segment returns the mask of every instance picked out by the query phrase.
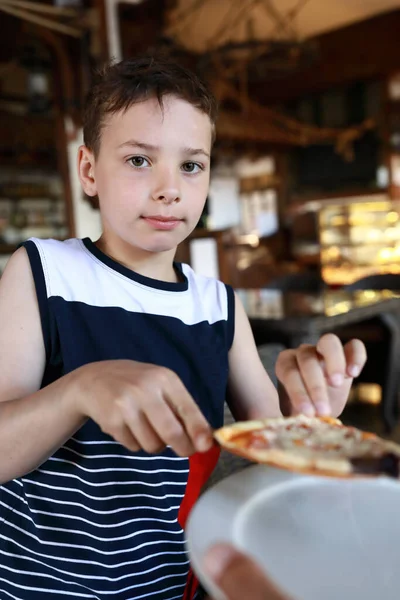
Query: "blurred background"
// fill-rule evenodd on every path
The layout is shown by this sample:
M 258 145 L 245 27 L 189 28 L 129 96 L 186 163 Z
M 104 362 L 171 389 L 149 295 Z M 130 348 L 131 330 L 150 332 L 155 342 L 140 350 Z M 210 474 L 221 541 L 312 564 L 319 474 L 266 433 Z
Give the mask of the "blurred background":
M 196 71 L 210 85 L 220 104 L 209 197 L 198 227 L 178 250 L 177 259 L 189 262 L 198 272 L 222 279 L 241 292 L 259 347 L 287 347 L 299 342 L 310 342 L 323 331 L 338 331 L 344 341 L 355 335 L 370 345 L 370 356 L 365 378 L 353 389 L 354 406 L 363 405 L 362 411 L 349 407 L 348 419 L 397 436 L 399 369 L 396 362 L 400 348 L 400 57 L 400 0 L 232 0 L 36 0 L 0 0 L 0 273 L 18 244 L 30 237 L 97 237 L 101 231 L 98 211 L 81 192 L 75 169 L 76 151 L 81 141 L 81 107 L 94 70 L 111 58 L 120 59 L 148 51 L 168 55 Z M 275 352 L 265 353 L 265 367 L 273 370 Z

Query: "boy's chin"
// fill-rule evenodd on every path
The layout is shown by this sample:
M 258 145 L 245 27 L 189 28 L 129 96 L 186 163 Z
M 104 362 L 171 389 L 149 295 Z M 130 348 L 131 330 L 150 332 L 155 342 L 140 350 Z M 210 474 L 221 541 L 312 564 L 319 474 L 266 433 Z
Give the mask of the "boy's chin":
M 169 242 L 165 241 L 161 242 L 161 241 L 149 244 L 145 244 L 142 246 L 143 250 L 144 250 L 151 253 L 162 253 L 172 251 L 176 251 L 177 246 L 178 244 L 174 241 L 173 243 L 172 240 Z
M 144 251 L 155 253 L 161 253 L 165 252 L 176 251 L 178 246 L 186 237 L 168 234 L 159 236 L 158 239 L 152 239 L 146 241 L 144 239 L 141 245 Z

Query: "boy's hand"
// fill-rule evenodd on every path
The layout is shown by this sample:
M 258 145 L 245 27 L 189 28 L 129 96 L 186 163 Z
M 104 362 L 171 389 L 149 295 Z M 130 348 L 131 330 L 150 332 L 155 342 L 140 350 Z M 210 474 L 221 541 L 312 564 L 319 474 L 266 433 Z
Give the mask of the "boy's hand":
M 295 350 L 285 350 L 279 355 L 276 365 L 276 373 L 279 381 L 283 387 L 283 394 L 280 394 L 281 408 L 284 415 L 303 413 L 310 416 L 317 415 L 330 415 L 337 417 L 343 410 L 347 400 L 353 379 L 359 375 L 366 361 L 366 352 L 364 344 L 359 340 L 352 340 L 343 347 L 338 337 L 332 334 L 325 334 L 318 342 L 316 346 L 304 345 Z
M 179 455 L 184 456 L 208 450 L 212 444 L 212 433 L 209 425 L 196 404 L 176 374 L 169 369 L 149 364 L 128 360 L 116 360 L 93 363 L 84 366 L 75 371 L 75 384 L 72 391 L 76 408 L 81 414 L 94 420 L 103 431 L 132 451 L 143 450 L 150 453 L 160 452 L 167 444 Z
M 218 544 L 210 549 L 206 555 L 204 563 L 204 569 L 217 585 L 224 594 L 227 600 L 289 600 L 287 596 L 277 590 L 273 583 L 266 578 L 260 568 L 254 561 L 231 546 L 226 544 Z

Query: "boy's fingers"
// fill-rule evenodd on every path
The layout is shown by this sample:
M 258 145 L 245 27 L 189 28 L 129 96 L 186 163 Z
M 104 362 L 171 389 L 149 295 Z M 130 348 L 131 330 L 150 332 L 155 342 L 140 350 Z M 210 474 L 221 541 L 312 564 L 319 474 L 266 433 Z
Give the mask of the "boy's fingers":
M 163 397 L 158 401 L 146 403 L 146 413 L 148 418 L 161 439 L 164 440 L 165 444 L 171 446 L 176 453 L 180 456 L 191 456 L 196 450 L 193 443 L 190 438 L 183 425 L 176 414 L 171 407 L 169 402 L 165 401 Z
M 344 351 L 346 359 L 346 368 L 348 376 L 353 378 L 358 377 L 362 370 L 364 366 L 367 359 L 367 355 L 365 346 L 362 341 L 357 339 L 353 339 L 347 343 L 344 347 Z
M 204 452 L 210 449 L 213 443 L 213 438 L 211 428 L 207 421 L 179 378 L 176 375 L 166 390 L 166 399 L 186 431 L 196 450 L 200 452 Z
M 331 411 L 330 406 L 328 391 L 324 374 L 320 359 L 314 346 L 310 345 L 302 345 L 297 351 L 297 360 L 302 378 L 315 409 L 316 414 L 322 416 L 330 415 Z
M 129 399 L 125 399 L 121 406 L 125 421 L 132 432 L 140 444 L 141 448 L 150 453 L 155 453 L 160 451 L 167 445 L 171 446 L 176 453 L 181 456 L 188 456 L 194 453 L 195 449 L 183 427 L 171 409 L 169 405 L 164 399 L 161 392 L 158 394 L 152 393 L 142 400 L 139 407 Z
M 342 387 L 346 373 L 346 359 L 342 343 L 336 335 L 332 334 L 326 334 L 319 339 L 317 346 L 317 350 L 324 362 L 327 376 L 330 385 L 334 387 Z
M 139 386 L 133 387 L 119 402 L 126 422 L 144 450 L 153 453 L 168 445 L 180 456 L 188 456 L 197 451 L 202 452 L 206 451 L 213 445 L 213 440 L 211 428 L 178 376 L 172 370 L 157 367 L 148 371 Z
M 144 413 L 140 410 L 135 412 L 134 419 L 129 420 L 127 419 L 127 423 L 141 447 L 144 451 L 153 454 L 162 451 L 165 447 L 165 443 L 154 429 Z M 132 416 L 131 412 L 130 416 Z
M 113 435 L 114 439 L 125 447 L 129 450 L 133 452 L 137 452 L 141 449 L 140 445 L 133 434 L 130 428 L 126 424 L 122 424 L 118 432 Z
M 287 350 L 280 353 L 276 368 L 276 373 L 279 380 L 283 386 L 290 402 L 292 409 L 296 413 L 301 413 L 310 416 L 315 416 L 315 409 L 302 379 L 297 361 L 295 350 Z
M 253 600 L 289 600 L 282 593 L 278 591 L 272 582 L 267 579 L 260 568 L 253 560 L 226 544 L 218 544 L 210 549 L 207 553 L 203 564 L 205 570 L 225 595 L 228 600 L 242 600 L 246 598 Z

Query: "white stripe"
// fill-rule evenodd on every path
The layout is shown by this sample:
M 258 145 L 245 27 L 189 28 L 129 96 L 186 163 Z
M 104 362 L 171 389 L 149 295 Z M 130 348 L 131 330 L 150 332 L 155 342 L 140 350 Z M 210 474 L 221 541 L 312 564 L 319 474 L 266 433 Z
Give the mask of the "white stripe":
M 153 510 L 159 512 L 168 512 L 180 509 L 180 505 L 176 505 L 163 508 L 159 508 L 149 505 L 125 507 L 111 510 L 99 510 L 93 509 L 83 504 L 76 502 L 71 502 L 63 500 L 58 500 L 53 498 L 49 499 L 42 496 L 38 496 L 33 494 L 26 494 L 26 498 L 19 495 L 4 487 L 3 491 L 7 492 L 25 504 L 33 511 L 26 499 L 30 498 L 55 504 L 60 504 L 70 506 L 75 506 L 92 513 L 106 515 L 136 510 Z M 36 510 L 39 515 L 43 511 Z
M 45 588 L 40 588 L 22 585 L 18 583 L 14 583 L 13 581 L 7 580 L 0 577 L 0 581 L 8 584 L 19 589 L 23 589 L 33 591 L 37 591 L 55 594 L 60 594 L 77 597 L 88 598 L 91 600 L 100 600 L 99 597 L 94 595 L 94 593 L 89 595 L 81 593 L 73 592 L 61 591 Z M 25 599 L 21 599 L 16 597 L 9 594 L 12 598 L 16 598 L 16 600 L 27 600 Z M 5 591 L 4 589 L 0 591 Z
M 160 512 L 166 512 L 175 511 L 179 509 L 181 505 L 176 505 L 165 508 L 159 508 L 152 506 L 148 505 L 140 506 L 133 506 L 121 508 L 110 510 L 97 510 L 89 507 L 81 503 L 75 502 L 70 502 L 62 500 L 51 499 L 51 503 L 56 504 L 60 504 L 70 506 L 75 506 L 92 513 L 102 515 L 107 515 L 116 514 L 122 512 L 141 510 L 146 510 Z M 43 500 L 43 496 L 38 496 L 31 494 L 26 494 L 27 497 L 32 499 Z M 21 498 L 26 504 L 28 504 L 25 499 Z M 36 510 L 39 515 L 42 511 Z M 15 497 L 20 498 L 20 495 Z
M 170 498 L 183 498 L 183 494 L 168 494 L 161 496 L 152 495 L 148 494 L 140 494 L 114 495 L 101 497 L 95 496 L 90 495 L 83 491 L 78 488 L 71 488 L 60 486 L 51 485 L 36 481 L 25 478 L 23 480 L 28 483 L 56 491 L 64 491 L 77 493 L 82 495 L 90 499 L 95 500 L 102 501 L 119 499 L 142 498 L 148 498 L 158 500 L 162 500 Z M 42 497 L 43 500 L 52 501 L 52 498 Z
M 185 548 L 179 551 L 168 551 L 149 554 L 138 559 L 112 564 L 112 565 L 92 560 L 75 559 L 59 556 L 53 554 L 49 555 L 44 553 L 37 552 L 28 547 L 24 546 L 13 539 L 0 534 L 0 538 L 22 549 L 23 551 L 48 560 L 64 562 L 82 565 L 91 565 L 98 566 L 104 569 L 110 569 L 110 570 L 130 565 L 136 565 L 161 556 L 188 556 Z M 156 540 L 140 546 L 147 546 L 160 545 L 160 540 Z M 184 540 L 180 541 L 166 542 L 166 543 L 174 545 L 178 544 L 182 545 L 186 544 Z M 129 550 L 124 550 L 125 553 L 136 551 L 136 547 Z
M 4 506 L 6 509 L 10 510 L 11 513 L 18 515 L 29 521 L 34 525 L 36 525 L 36 524 L 30 515 L 28 515 L 17 510 L 13 507 L 8 506 L 8 505 L 1 501 L 0 502 L 0 506 Z M 5 523 L 10 524 L 12 523 L 9 523 L 4 518 Z
M 99 483 L 94 482 L 94 483 L 88 481 L 78 476 L 79 475 L 58 472 L 54 472 L 43 469 L 37 469 L 37 472 L 48 475 L 58 477 L 70 478 L 75 479 L 86 485 L 93 487 L 99 488 L 99 487 L 123 485 L 124 486 L 140 485 L 146 487 L 162 487 L 167 485 L 172 486 L 182 486 L 186 487 L 188 481 L 182 482 L 170 482 L 164 481 L 155 483 L 145 482 L 138 480 L 126 481 L 110 481 Z
M 89 546 L 73 544 L 66 544 L 55 542 L 45 542 L 36 536 L 25 531 L 11 523 L 8 523 L 8 525 L 34 539 L 43 546 L 57 546 L 57 548 L 74 548 L 80 550 L 85 550 L 106 556 L 112 556 L 124 553 L 127 554 L 131 552 L 135 552 L 149 546 L 158 545 L 161 543 L 165 543 L 169 545 L 180 545 L 185 547 L 185 540 L 160 540 L 145 542 L 138 546 L 123 549 L 115 551 L 102 551 Z M 15 544 L 28 552 L 32 553 L 37 556 L 48 556 L 34 551 L 30 548 L 18 543 L 13 539 L 0 534 L 0 538 Z M 63 557 L 58 558 L 56 555 L 50 554 L 51 558 L 54 560 L 60 560 L 70 562 L 75 562 L 84 564 L 94 562 L 92 561 L 76 560 Z M 132 562 L 137 563 L 147 560 L 153 556 L 152 554 L 141 559 L 137 559 Z M 185 549 L 181 553 L 187 554 L 186 553 Z M 114 569 L 114 564 L 109 567 Z M 97 565 L 101 563 L 93 563 Z
M 110 454 L 88 455 L 80 453 L 68 446 L 62 446 L 61 448 L 71 452 L 83 458 L 92 459 L 90 458 L 109 459 L 115 459 L 113 458 L 122 459 L 120 458 L 134 461 L 153 460 L 170 460 L 176 462 L 181 462 L 185 461 L 188 462 L 188 458 L 186 457 L 156 455 L 146 456 L 135 456 L 115 454 Z M 71 436 L 70 440 L 83 445 L 108 444 L 121 445 L 117 442 L 113 441 L 81 441 Z
M 148 529 L 140 530 L 124 536 L 109 538 L 99 537 L 85 531 L 66 528 L 45 526 L 35 522 L 30 516 L 11 508 L 0 500 L 0 505 L 10 510 L 15 514 L 28 520 L 38 529 L 46 531 L 61 532 L 86 536 L 101 541 L 109 542 L 123 540 L 132 538 L 143 533 L 164 532 L 164 530 L 154 530 Z M 120 525 L 103 525 L 95 524 L 83 518 L 66 515 L 54 514 L 55 516 L 83 521 L 84 522 L 95 527 L 106 528 L 116 528 Z M 130 523 L 148 521 L 156 523 L 178 524 L 177 518 L 172 520 L 154 519 L 147 519 L 140 518 L 125 522 L 126 524 Z M 181 531 L 168 530 L 167 532 L 174 535 L 179 535 Z M 43 514 L 52 515 L 54 513 L 49 512 Z
M 100 593 L 103 595 L 114 595 L 120 594 L 127 591 L 139 588 L 140 589 L 172 578 L 184 577 L 187 576 L 188 571 L 186 568 L 184 572 L 173 574 L 163 576 L 144 583 L 131 585 L 124 588 L 121 588 L 116 591 L 109 592 L 109 591 L 99 591 L 96 593 Z M 166 589 L 176 589 L 176 585 Z M 152 595 L 156 593 L 159 594 L 160 590 L 148 595 Z M 144 597 L 148 597 L 147 594 L 143 596 L 139 596 L 139 598 Z
M 0 590 L 6 594 L 14 600 L 27 600 L 15 596 L 3 589 Z M 182 600 L 183 593 L 182 591 L 179 595 L 169 599 L 170 600 Z M 135 596 L 135 600 L 140 600 L 140 598 L 146 598 L 154 594 L 146 594 L 146 595 L 139 597 Z M 172 589 L 176 589 L 180 587 L 178 586 L 174 586 L 163 591 L 168 591 Z M 94 600 L 95 597 L 93 595 L 89 597 L 92 598 L 90 599 Z M 1 579 L 0 579 L 0 581 L 6 581 Z
M 107 529 L 116 528 L 134 523 L 146 521 L 150 521 L 156 523 L 177 523 L 177 518 L 169 520 L 154 518 L 142 517 L 128 520 L 111 524 L 103 524 L 90 521 L 82 517 L 75 515 L 60 513 L 56 513 L 49 511 L 40 511 L 31 509 L 31 513 L 39 514 L 66 519 L 77 520 L 85 523 L 91 526 L 103 529 Z M 26 516 L 21 513 L 18 513 L 18 511 L 14 510 L 15 514 L 21 514 L 21 516 Z M 36 527 L 40 527 L 37 523 Z
M 150 585 L 153 585 L 159 582 L 167 579 L 181 577 L 187 575 L 187 570 L 180 573 L 162 576 L 157 579 L 152 579 L 151 581 L 139 584 L 135 584 L 113 591 L 97 590 L 93 590 L 95 594 L 110 595 L 117 595 L 132 589 L 143 588 Z M 2 567 L 8 571 L 21 575 L 28 575 L 41 578 L 44 578 L 63 583 L 68 585 L 82 587 L 88 587 L 72 581 L 65 581 L 64 579 L 48 574 L 44 574 L 35 572 L 18 570 L 3 564 Z M 42 588 L 19 586 L 26 589 L 41 591 L 45 590 Z M 87 595 L 79 594 L 75 594 L 84 597 L 88 597 Z M 15 583 L 5 581 L 13 586 Z M 178 586 L 173 586 L 173 588 L 168 588 L 171 589 Z M 6 580 L 0 579 L 2 581 Z
M 116 472 L 125 472 L 145 474 L 175 473 L 181 474 L 185 474 L 189 473 L 189 469 L 181 469 L 177 470 L 169 469 L 143 470 L 137 469 L 133 467 L 127 468 L 111 468 L 93 469 L 89 469 L 75 462 L 64 459 L 54 457 L 50 457 L 49 460 L 63 463 L 72 465 L 88 473 Z
M 11 495 L 17 499 L 21 501 L 25 504 L 29 506 L 29 505 L 25 497 L 18 494 L 17 494 L 11 490 L 10 490 L 5 487 L 4 488 L 0 488 L 3 492 L 6 492 Z M 12 510 L 11 506 L 10 508 L 9 506 L 10 510 Z
M 15 600 L 25 600 L 23 599 L 15 596 L 5 590 L 0 588 L 0 590 L 1 592 L 6 594 L 9 597 L 14 599 Z M 0 577 L 0 581 L 4 581 L 6 580 L 2 580 Z
M 75 591 L 72 595 L 70 592 L 59 592 L 56 590 L 48 590 L 28 587 L 23 585 L 16 584 L 11 581 L 9 581 L 0 577 L 0 581 L 7 583 L 15 587 L 22 588 L 26 590 L 36 591 L 43 592 L 51 592 L 55 594 L 64 594 L 68 596 L 74 595 L 74 597 L 78 596 L 81 598 L 90 598 L 90 600 L 99 600 L 101 599 L 93 594 L 89 596 L 86 594 L 76 594 Z M 26 598 L 22 598 L 19 596 L 14 596 L 5 590 L 0 588 L 0 592 L 3 592 L 15 600 L 26 600 Z
M 119 522 L 112 524 L 102 524 L 90 521 L 80 516 L 62 513 L 56 513 L 52 511 L 41 511 L 34 509 L 30 509 L 30 513 L 37 514 L 42 514 L 47 516 L 63 518 L 64 519 L 74 519 L 85 523 L 91 526 L 107 529 L 116 528 L 137 522 L 150 521 L 156 523 L 177 523 L 177 517 L 171 520 L 143 517 L 127 520 L 123 522 Z M 41 529 L 45 529 L 58 530 L 55 528 L 50 528 L 36 523 L 33 518 L 28 515 L 17 510 L 13 507 L 11 507 L 2 501 L 0 501 L 0 506 L 2 506 L 14 513 L 28 520 L 38 528 Z
M 19 555 L 0 550 L 0 554 L 14 558 L 26 560 L 53 570 L 63 575 L 85 580 L 102 581 L 115 582 L 130 578 L 139 577 L 153 572 L 161 568 L 172 566 L 185 566 L 189 564 L 189 560 L 184 561 L 177 563 L 178 562 L 168 563 L 161 563 L 151 568 L 144 571 L 140 571 L 140 573 L 133 573 L 131 572 L 118 577 L 96 576 L 94 575 L 88 576 L 69 571 L 65 571 L 57 568 L 44 562 L 31 557 L 26 556 L 22 557 Z
M 53 575 L 34 572 L 16 569 L 13 568 L 3 564 L 2 563 L 1 568 L 5 569 L 10 572 L 20 575 L 28 575 L 41 578 L 45 578 L 66 584 L 72 586 L 70 587 L 76 586 L 80 588 L 87 586 L 71 581 L 67 581 L 61 578 L 59 578 Z M 46 591 L 46 589 L 39 588 L 27 586 L 19 586 L 25 589 L 40 591 Z M 85 594 L 81 594 L 77 593 L 76 595 L 84 597 L 90 597 Z M 6 582 L 12 585 L 16 585 L 11 581 Z M 51 590 L 52 592 L 56 592 L 56 590 Z M 2 578 L 1 581 L 5 581 Z M 63 592 L 66 593 L 71 594 L 67 592 Z M 98 591 L 94 593 L 99 593 Z
M 97 536 L 88 532 L 72 529 L 55 527 L 45 526 L 35 524 L 37 529 L 46 530 L 44 531 L 61 532 L 71 534 L 73 535 L 86 537 L 102 542 L 108 543 L 126 540 L 135 538 L 135 537 L 152 533 L 159 533 L 173 535 L 181 535 L 182 531 L 181 529 L 177 531 L 171 530 L 166 531 L 162 529 L 142 529 L 129 534 L 123 536 L 109 537 L 110 538 Z
M 104 445 L 116 445 L 120 447 L 121 445 L 120 443 L 115 441 L 116 440 L 87 440 L 89 441 L 82 440 L 76 439 L 78 438 L 71 437 L 70 439 L 77 443 L 85 445 L 97 445 L 95 444 Z M 137 458 L 133 456 L 132 458 Z M 116 455 L 119 456 L 121 455 Z
M 156 594 L 160 594 L 160 590 L 159 590 L 155 592 L 148 593 L 138 596 L 135 595 L 134 600 L 140 600 L 144 598 L 147 598 Z M 179 585 L 177 585 L 167 588 L 163 588 L 163 592 L 179 589 Z M 176 597 L 181 598 L 183 597 L 183 593 L 186 586 L 186 583 L 181 585 L 182 589 L 183 587 L 182 593 L 178 596 Z
M 183 530 L 177 531 L 168 531 L 156 529 L 145 529 L 126 536 L 115 538 L 102 538 L 91 535 L 81 531 L 58 528 L 53 528 L 35 525 L 37 529 L 40 529 L 67 533 L 85 536 L 105 542 L 120 541 L 133 538 L 139 535 L 151 533 L 160 533 L 164 534 L 181 535 Z M 80 544 L 64 544 L 57 542 L 46 541 L 45 544 L 48 545 L 87 549 L 96 551 L 97 550 Z M 44 543 L 38 537 L 17 526 L 13 523 L 7 521 L 7 525 L 19 531 L 41 543 Z M 111 552 L 98 552 L 102 554 L 116 554 L 120 552 L 126 552 L 126 550 Z M 144 543 L 142 546 L 135 546 L 135 551 L 145 545 Z M 169 540 L 166 542 L 170 543 Z

